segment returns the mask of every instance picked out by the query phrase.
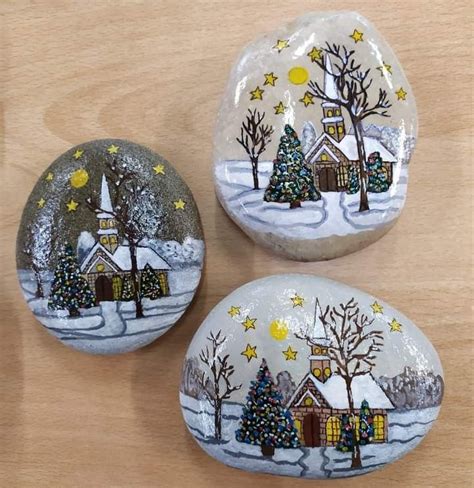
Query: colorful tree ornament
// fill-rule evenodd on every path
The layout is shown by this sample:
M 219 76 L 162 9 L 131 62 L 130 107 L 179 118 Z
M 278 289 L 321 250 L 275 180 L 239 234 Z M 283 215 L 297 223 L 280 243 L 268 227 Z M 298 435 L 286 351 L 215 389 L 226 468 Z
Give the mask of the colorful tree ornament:
M 359 416 L 359 445 L 366 445 L 372 442 L 373 436 L 374 436 L 373 417 L 369 407 L 369 403 L 364 399 L 361 404 Z

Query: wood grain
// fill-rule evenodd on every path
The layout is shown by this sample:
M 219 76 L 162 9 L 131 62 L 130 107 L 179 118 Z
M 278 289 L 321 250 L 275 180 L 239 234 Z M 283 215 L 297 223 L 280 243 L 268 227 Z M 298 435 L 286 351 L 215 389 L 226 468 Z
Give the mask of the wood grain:
M 421 132 L 412 165 L 408 202 L 398 225 L 377 243 L 360 252 L 330 262 L 306 264 L 284 261 L 255 246 L 231 223 L 215 200 L 211 175 L 212 134 L 215 117 L 230 67 L 241 48 L 255 37 L 307 11 L 328 8 L 328 2 L 303 0 L 269 1 L 90 1 L 62 2 L 54 1 L 2 1 L 2 63 L 3 133 L 1 149 L 1 302 L 2 339 L 0 345 L 0 487 L 240 487 L 252 484 L 267 488 L 310 486 L 308 482 L 242 472 L 221 465 L 202 452 L 185 429 L 178 403 L 178 386 L 183 355 L 195 330 L 214 305 L 237 286 L 264 275 L 289 271 L 311 272 L 340 280 L 382 297 L 415 321 L 437 347 L 444 365 L 447 388 L 440 419 L 420 446 L 402 460 L 376 473 L 350 481 L 351 486 L 420 487 L 467 487 L 472 481 L 472 317 L 470 308 L 472 296 L 472 103 L 471 53 L 472 12 L 470 1 L 339 1 L 337 8 L 355 9 L 373 21 L 386 36 L 403 65 L 417 97 Z M 37 324 L 22 299 L 15 277 L 14 242 L 22 207 L 39 174 L 57 156 L 74 144 L 100 137 L 124 137 L 149 146 L 171 161 L 193 190 L 201 212 L 207 240 L 206 272 L 197 299 L 180 323 L 156 343 L 138 352 L 118 357 L 92 357 L 72 351 L 53 339 Z M 347 486 L 348 481 L 317 482 L 317 486 Z

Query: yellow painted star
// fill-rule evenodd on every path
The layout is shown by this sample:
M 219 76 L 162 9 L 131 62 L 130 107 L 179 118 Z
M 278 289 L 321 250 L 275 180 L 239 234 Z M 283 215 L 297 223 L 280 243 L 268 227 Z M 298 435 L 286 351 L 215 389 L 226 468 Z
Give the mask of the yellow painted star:
M 178 201 L 173 202 L 175 207 L 175 210 L 184 210 L 186 203 L 186 202 L 181 199 L 177 200 Z
M 73 157 L 77 160 L 80 159 L 84 152 L 84 150 L 83 150 L 77 149 L 79 150 L 76 150 L 74 154 L 73 153 Z
M 390 328 L 390 332 L 402 332 L 401 327 L 402 329 L 402 326 L 394 317 L 391 322 L 389 324 Z
M 260 89 L 259 85 L 258 87 L 257 85 L 256 89 L 250 92 L 251 96 L 250 100 L 263 100 L 263 96 L 264 90 Z
M 264 73 L 265 80 L 264 85 L 268 85 L 275 86 L 275 83 L 278 78 L 279 77 L 275 76 L 273 72 L 265 74 Z
M 273 48 L 278 50 L 278 52 L 281 52 L 284 48 L 288 48 L 289 46 L 289 40 L 278 40 L 275 46 L 273 46 Z
M 257 319 L 256 318 L 252 319 L 251 319 L 248 315 L 243 323 L 242 321 L 242 324 L 245 328 L 245 332 L 249 330 L 250 329 L 255 329 L 255 323 Z
M 315 62 L 322 59 L 323 50 L 315 47 L 313 47 L 310 52 L 307 53 L 307 56 L 309 56 L 312 62 Z
M 397 95 L 397 99 L 400 100 L 406 100 L 406 98 L 407 92 L 401 87 L 394 93 Z
M 41 198 L 41 199 L 37 201 L 37 204 L 38 208 L 43 208 L 46 202 L 47 201 L 43 198 Z
M 287 107 L 286 108 L 281 100 L 279 103 L 279 104 L 273 107 L 275 111 L 275 114 L 284 114 L 285 111 Z
M 248 362 L 250 362 L 252 358 L 257 358 L 256 347 L 258 346 L 250 346 L 250 344 L 247 344 L 247 346 L 245 350 L 241 352 L 241 355 L 245 356 L 247 358 Z
M 119 149 L 119 147 L 113 144 L 107 148 L 108 153 L 111 154 L 117 154 Z
M 76 211 L 79 205 L 79 203 L 74 201 L 75 200 L 71 199 L 70 202 L 66 203 L 68 211 L 68 212 L 72 212 Z
M 293 303 L 293 308 L 300 306 L 302 307 L 304 303 L 304 298 L 298 295 L 298 294 L 294 294 L 296 295 L 290 299 Z
M 164 169 L 164 165 L 162 164 L 157 164 L 157 165 L 153 167 L 155 174 L 159 174 L 164 175 L 165 173 Z
M 314 104 L 313 98 L 314 98 L 312 94 L 307 91 L 305 93 L 303 98 L 299 99 L 300 102 L 304 103 L 305 107 L 306 107 L 311 104 Z
M 382 65 L 376 68 L 379 70 L 381 74 L 381 76 L 383 76 L 387 73 L 391 75 L 392 73 L 392 66 L 388 64 L 383 61 Z
M 296 360 L 297 351 L 292 349 L 290 345 L 289 345 L 286 351 L 282 351 L 283 355 L 284 355 L 286 360 Z
M 359 31 L 356 29 L 355 28 L 353 34 L 348 37 L 351 37 L 354 41 L 356 43 L 363 41 L 363 32 Z
M 381 313 L 379 314 L 383 313 L 383 306 L 381 305 L 376 301 L 371 305 L 372 310 L 374 314 Z
M 227 313 L 233 318 L 238 315 L 240 314 L 241 308 L 240 306 L 231 306 Z
M 49 172 L 45 178 L 45 180 L 49 182 L 53 180 L 54 178 L 54 174 L 51 172 Z

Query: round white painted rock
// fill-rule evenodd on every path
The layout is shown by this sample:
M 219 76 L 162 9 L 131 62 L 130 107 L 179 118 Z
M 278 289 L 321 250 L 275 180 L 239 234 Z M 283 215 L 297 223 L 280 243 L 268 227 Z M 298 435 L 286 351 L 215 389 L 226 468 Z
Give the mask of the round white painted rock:
M 323 12 L 308 14 L 247 46 L 233 67 L 218 117 L 214 145 L 214 176 L 217 196 L 229 216 L 256 242 L 286 257 L 298 260 L 321 260 L 334 258 L 360 249 L 377 240 L 393 226 L 405 202 L 408 179 L 408 165 L 415 143 L 417 131 L 417 116 L 414 96 L 397 58 L 385 40 L 365 18 L 354 12 Z
M 271 276 L 251 282 L 234 291 L 214 308 L 197 331 L 186 354 L 180 392 L 181 407 L 187 427 L 198 443 L 209 455 L 230 466 L 252 471 L 307 478 L 337 478 L 364 474 L 390 464 L 417 446 L 430 429 L 438 415 L 444 388 L 442 368 L 437 353 L 427 338 L 408 318 L 381 300 L 341 283 L 309 275 L 292 274 Z
M 26 301 L 36 317 L 50 333 L 71 347 L 91 353 L 108 354 L 127 352 L 149 344 L 168 330 L 181 316 L 191 301 L 199 283 L 204 253 L 203 236 L 198 211 L 189 188 L 166 160 L 144 147 L 124 140 L 106 139 L 81 144 L 61 155 L 42 175 L 31 193 L 24 210 L 17 239 L 17 264 L 19 281 Z

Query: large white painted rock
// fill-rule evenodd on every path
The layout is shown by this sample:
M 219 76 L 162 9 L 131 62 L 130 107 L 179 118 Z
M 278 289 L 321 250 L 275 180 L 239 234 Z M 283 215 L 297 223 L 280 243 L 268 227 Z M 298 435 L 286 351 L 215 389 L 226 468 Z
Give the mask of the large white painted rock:
M 308 14 L 248 45 L 233 67 L 218 117 L 214 145 L 214 175 L 217 196 L 227 213 L 252 239 L 282 255 L 296 260 L 317 260 L 330 259 L 361 249 L 378 239 L 393 226 L 405 202 L 408 179 L 408 164 L 414 147 L 417 130 L 417 116 L 414 96 L 397 58 L 385 40 L 366 19 L 354 12 L 324 12 Z
M 407 317 L 386 303 L 361 291 L 330 280 L 309 275 L 273 275 L 248 283 L 231 293 L 212 310 L 195 334 L 185 357 L 180 394 L 181 407 L 187 427 L 198 443 L 209 455 L 230 466 L 252 471 L 309 478 L 338 478 L 368 473 L 396 460 L 417 446 L 435 422 L 439 411 L 444 389 L 442 368 L 437 353 L 427 338 Z
M 25 206 L 17 239 L 17 264 L 19 280 L 24 296 L 35 316 L 50 333 L 71 347 L 91 353 L 110 354 L 130 351 L 148 344 L 171 328 L 191 302 L 200 279 L 204 250 L 203 236 L 198 211 L 188 187 L 168 162 L 145 147 L 124 140 L 106 139 L 81 144 L 64 153 L 46 169 L 34 188 Z

